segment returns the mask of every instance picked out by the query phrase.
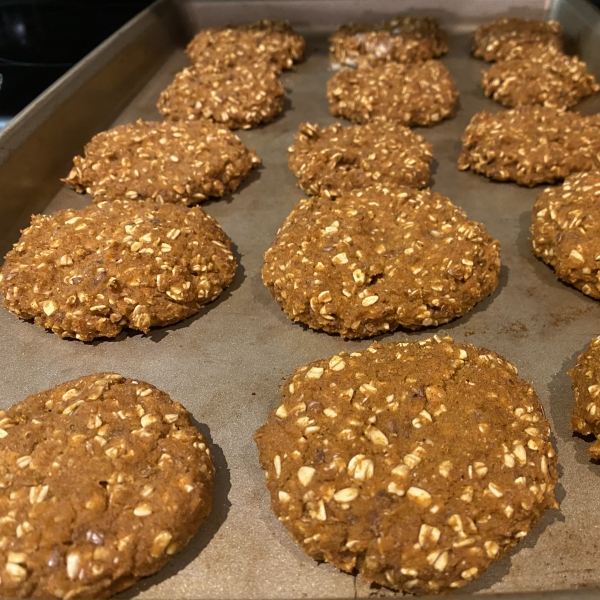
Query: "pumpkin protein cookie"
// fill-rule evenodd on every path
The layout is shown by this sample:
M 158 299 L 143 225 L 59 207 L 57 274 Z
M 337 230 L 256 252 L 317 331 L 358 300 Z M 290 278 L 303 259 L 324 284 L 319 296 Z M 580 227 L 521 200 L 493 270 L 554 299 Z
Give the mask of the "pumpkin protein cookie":
M 416 63 L 400 63 L 390 62 L 374 68 L 344 69 L 335 75 L 327 82 L 327 96 L 331 114 L 344 117 L 355 123 L 365 123 L 378 116 L 403 125 L 412 125 L 431 126 L 453 115 L 458 97 L 455 82 L 446 67 L 439 61 L 429 60 Z
M 186 51 L 193 63 L 201 65 L 212 65 L 219 68 L 226 68 L 239 65 L 252 65 L 263 64 L 271 66 L 276 72 L 292 68 L 293 64 L 303 59 L 306 46 L 305 38 L 293 30 L 288 23 L 263 20 L 252 24 L 233 27 L 213 28 L 200 31 L 187 46 Z
M 176 323 L 198 312 L 201 306 L 215 299 L 232 281 L 236 268 L 236 262 L 230 250 L 231 242 L 215 220 L 198 207 L 187 209 L 181 205 L 116 200 L 77 210 L 63 210 L 51 215 L 33 215 L 30 227 L 24 230 L 19 241 L 7 255 L 0 274 L 0 288 L 4 307 L 23 319 L 31 319 L 62 337 L 90 341 L 97 337 L 116 337 L 125 327 L 146 332 L 152 327 Z
M 98 134 L 85 146 L 84 157 L 76 156 L 72 170 L 64 181 L 79 193 L 87 192 L 93 196 L 95 202 L 124 198 L 141 200 L 150 199 L 162 202 L 193 204 L 234 191 L 254 168 L 261 162 L 253 150 L 248 149 L 235 134 L 227 128 L 203 119 L 198 121 L 166 122 L 162 123 L 138 120 L 135 124 L 121 125 Z
M 3 516 L 0 525 L 0 595 L 11 597 L 106 598 L 132 585 L 138 579 L 155 573 L 186 545 L 211 512 L 214 469 L 207 441 L 192 423 L 188 412 L 165 393 L 149 384 L 112 373 L 98 373 L 67 382 L 29 397 L 0 414 L 0 510 Z
M 553 268 L 558 278 L 572 285 L 587 295 L 600 301 L 600 170 L 573 174 L 567 178 L 561 186 L 545 189 L 538 197 L 532 210 L 531 240 L 535 255 Z
M 249 129 L 271 121 L 282 111 L 285 92 L 276 74 L 272 69 L 260 65 L 250 68 L 245 64 L 221 70 L 217 68 L 194 66 L 186 68 L 177 73 L 172 83 L 161 93 L 157 106 L 160 113 L 168 120 L 193 120 L 205 118 L 221 124 L 231 129 Z
M 373 66 L 389 61 L 398 62 L 414 62 L 426 60 L 440 56 L 448 51 L 448 36 L 439 26 L 437 20 L 427 17 L 404 17 L 398 16 L 390 20 L 377 24 L 347 24 L 340 27 L 330 38 L 330 52 L 332 62 L 354 67 Z
M 474 115 L 462 135 L 462 151 L 458 161 L 458 169 L 463 170 L 470 169 L 492 179 L 503 181 L 511 180 L 521 185 L 531 187 L 544 182 L 552 183 L 563 179 L 573 172 L 600 169 L 600 115 L 585 117 L 575 112 L 564 112 L 550 107 L 534 106 L 524 106 L 494 114 L 483 112 Z
M 255 435 L 261 466 L 265 470 L 272 510 L 307 554 L 349 572 L 358 571 L 366 581 L 412 593 L 437 593 L 459 588 L 482 575 L 489 565 L 503 556 L 523 538 L 547 509 L 557 507 L 553 491 L 557 481 L 556 456 L 550 441 L 550 427 L 532 386 L 518 377 L 516 368 L 494 352 L 436 337 L 418 342 L 374 344 L 366 350 L 315 361 L 296 370 L 282 387 L 282 401 Z
M 496 289 L 500 267 L 500 245 L 486 231 L 484 225 L 472 221 L 446 197 L 428 190 L 417 190 L 399 186 L 391 191 L 376 187 L 344 193 L 334 200 L 324 195 L 303 200 L 293 209 L 266 253 L 262 273 L 263 281 L 279 305 L 292 320 L 301 322 L 312 328 L 338 334 L 346 338 L 363 338 L 394 330 L 400 326 L 411 329 L 440 325 L 465 314 Z
M 346 191 L 375 184 L 392 187 L 402 185 L 423 189 L 429 182 L 433 148 L 423 137 L 402 126 L 382 120 L 375 120 L 365 124 L 344 127 L 338 123 L 323 128 L 309 123 L 301 124 L 295 138 L 295 143 L 288 150 L 288 165 L 297 178 L 299 187 L 309 194 L 316 195 L 322 192 L 334 196 Z
M 571 422 L 571 429 L 575 432 L 585 435 L 593 434 L 597 439 L 600 435 L 600 408 L 598 402 L 600 394 L 600 337 L 596 337 L 591 342 L 588 348 L 577 359 L 577 364 L 567 373 L 571 378 L 575 400 Z M 600 460 L 600 439 L 596 440 L 589 448 L 589 455 L 592 460 Z
M 557 21 L 526 20 L 519 18 L 508 18 L 504 17 L 480 26 L 475 30 L 472 40 L 472 49 L 474 56 L 490 62 L 511 58 L 526 58 L 532 50 L 549 47 L 558 50 L 562 50 L 562 43 L 561 39 L 562 27 Z
M 507 107 L 536 104 L 565 109 L 574 106 L 582 99 L 600 90 L 593 75 L 587 72 L 586 64 L 575 57 L 570 57 L 551 48 L 533 48 L 526 57 L 499 61 L 482 74 L 482 86 L 485 94 Z

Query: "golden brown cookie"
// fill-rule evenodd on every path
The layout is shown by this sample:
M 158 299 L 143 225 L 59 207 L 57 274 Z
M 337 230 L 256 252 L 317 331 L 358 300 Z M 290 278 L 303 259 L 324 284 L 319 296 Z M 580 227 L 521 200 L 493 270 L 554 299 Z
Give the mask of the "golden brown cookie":
M 538 197 L 533 208 L 530 232 L 534 254 L 553 268 L 558 278 L 572 285 L 591 297 L 600 300 L 600 170 L 584 173 L 577 173 L 568 177 L 562 186 L 545 189 Z
M 472 221 L 446 197 L 428 190 L 419 190 L 399 186 L 390 191 L 377 187 L 345 193 L 334 199 L 324 195 L 303 200 L 292 210 L 265 256 L 262 272 L 263 281 L 279 305 L 292 320 L 304 323 L 310 327 L 350 338 L 363 338 L 394 330 L 401 326 L 410 329 L 441 325 L 464 314 L 496 289 L 500 267 L 500 245 L 486 231 L 484 225 Z
M 198 121 L 156 122 L 138 120 L 135 124 L 121 125 L 98 134 L 85 146 L 84 157 L 78 156 L 74 157 L 74 167 L 64 181 L 78 192 L 91 194 L 95 202 L 124 198 L 140 200 L 150 199 L 162 202 L 193 204 L 234 191 L 254 168 L 261 162 L 253 150 L 248 149 L 235 134 L 225 127 L 203 119 Z
M 338 123 L 323 128 L 309 123 L 301 124 L 295 138 L 295 143 L 288 150 L 288 165 L 297 178 L 299 187 L 311 195 L 326 194 L 336 196 L 343 192 L 376 184 L 389 187 L 404 185 L 417 188 L 425 188 L 429 182 L 433 148 L 423 137 L 402 126 L 383 120 L 374 120 L 362 125 L 355 125 L 344 127 Z
M 330 50 L 332 62 L 350 66 L 375 66 L 389 61 L 400 62 L 413 62 L 431 59 L 440 56 L 448 51 L 448 38 L 446 32 L 440 29 L 437 20 L 427 17 L 404 17 L 398 16 L 390 20 L 377 24 L 347 24 L 340 27 L 330 38 Z
M 149 384 L 110 373 L 96 373 L 60 385 L 29 397 L 0 414 L 0 514 L 0 595 L 9 597 L 60 598 L 106 598 L 132 585 L 138 579 L 155 573 L 183 548 L 208 516 L 211 510 L 214 469 L 207 441 L 193 424 L 187 411 L 163 392 Z
M 342 116 L 355 123 L 364 123 L 378 117 L 408 126 L 431 126 L 453 115 L 458 97 L 455 82 L 446 67 L 439 61 L 430 60 L 416 63 L 400 63 L 390 62 L 377 67 L 356 69 L 344 69 L 332 77 L 327 84 L 327 97 L 331 113 L 335 116 Z
M 551 47 L 557 50 L 562 50 L 562 43 L 561 39 L 562 27 L 557 21 L 526 20 L 519 18 L 500 18 L 494 21 L 479 26 L 473 34 L 472 43 L 472 49 L 474 56 L 491 62 L 511 58 L 527 58 L 528 54 L 534 49 Z
M 7 255 L 0 276 L 0 288 L 4 307 L 23 319 L 31 319 L 62 337 L 89 341 L 97 337 L 115 337 L 125 328 L 148 332 L 150 328 L 178 322 L 198 312 L 201 306 L 217 298 L 233 279 L 237 264 L 230 250 L 231 242 L 215 220 L 198 207 L 187 209 L 181 205 L 116 200 L 93 205 L 81 210 L 63 210 L 51 215 L 33 215 L 30 227 L 24 230 L 19 241 Z
M 521 540 L 548 508 L 557 507 L 553 491 L 557 481 L 556 456 L 550 441 L 550 427 L 532 386 L 518 377 L 516 368 L 494 352 L 436 337 L 418 342 L 374 344 L 366 350 L 319 360 L 297 369 L 282 387 L 282 401 L 255 435 L 274 513 L 310 557 L 329 562 L 348 573 L 358 571 L 365 580 L 401 591 L 416 593 L 448 592 L 473 581 Z
M 552 183 L 563 179 L 574 172 L 600 168 L 600 115 L 585 117 L 575 112 L 564 112 L 550 107 L 534 106 L 525 106 L 493 114 L 485 112 L 475 114 L 462 135 L 462 151 L 458 161 L 458 169 L 463 170 L 471 169 L 492 179 L 503 181 L 510 180 L 522 185 L 531 187 L 544 182 Z

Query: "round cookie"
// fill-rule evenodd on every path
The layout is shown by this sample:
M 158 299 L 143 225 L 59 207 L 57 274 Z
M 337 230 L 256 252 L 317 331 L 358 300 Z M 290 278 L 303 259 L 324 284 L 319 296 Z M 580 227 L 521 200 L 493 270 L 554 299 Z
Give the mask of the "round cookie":
M 85 146 L 84 157 L 78 156 L 74 157 L 74 167 L 64 181 L 79 193 L 89 192 L 96 202 L 124 198 L 141 200 L 151 199 L 163 202 L 193 204 L 234 191 L 254 168 L 261 162 L 253 150 L 248 149 L 235 134 L 227 128 L 203 119 L 198 121 L 166 122 L 162 123 L 138 120 L 135 124 L 121 125 L 98 134 Z
M 437 20 L 427 17 L 404 17 L 398 16 L 390 20 L 377 24 L 347 24 L 340 27 L 330 38 L 330 52 L 332 62 L 354 67 L 373 66 L 390 61 L 399 62 L 414 62 L 426 60 L 440 56 L 448 51 L 448 38 L 446 32 L 440 29 Z
M 275 72 L 267 66 L 260 65 L 250 68 L 244 64 L 221 70 L 210 67 L 193 66 L 184 69 L 176 75 L 172 83 L 161 93 L 157 106 L 160 113 L 167 119 L 178 121 L 183 120 L 209 119 L 232 129 L 248 129 L 273 120 L 282 111 L 285 92 Z
M 375 120 L 365 124 L 344 127 L 338 123 L 323 128 L 309 123 L 301 124 L 295 138 L 295 143 L 288 150 L 288 165 L 298 180 L 299 187 L 309 194 L 317 195 L 321 193 L 336 196 L 343 192 L 376 184 L 393 187 L 400 184 L 423 189 L 429 182 L 433 148 L 423 137 L 402 126 L 382 120 Z
M 303 59 L 306 46 L 305 39 L 293 30 L 288 23 L 263 20 L 252 24 L 235 27 L 205 29 L 198 33 L 187 46 L 186 51 L 193 63 L 201 65 L 212 65 L 219 68 L 226 68 L 238 65 L 255 65 L 260 63 L 271 66 L 276 72 L 292 68 L 293 64 Z
M 544 182 L 551 183 L 562 179 L 575 172 L 600 168 L 600 119 L 599 115 L 584 117 L 575 112 L 564 112 L 550 107 L 534 106 L 525 106 L 493 114 L 484 112 L 474 115 L 462 136 L 462 151 L 458 161 L 458 169 L 463 170 L 471 169 L 492 179 L 503 181 L 511 180 L 521 185 L 531 187 Z
M 429 60 L 416 63 L 399 63 L 391 62 L 373 68 L 345 69 L 334 75 L 327 83 L 327 97 L 331 113 L 335 116 L 342 116 L 355 123 L 364 123 L 378 117 L 405 125 L 431 126 L 453 115 L 458 96 L 454 80 L 445 66 L 439 61 Z
M 100 337 L 116 337 L 125 327 L 146 332 L 152 327 L 176 323 L 198 312 L 201 306 L 215 299 L 232 281 L 236 268 L 236 262 L 230 250 L 231 242 L 215 220 L 198 207 L 187 210 L 181 205 L 115 200 L 77 210 L 63 210 L 51 215 L 33 215 L 30 227 L 24 230 L 19 241 L 6 256 L 0 275 L 0 288 L 4 307 L 23 319 L 31 319 L 64 338 L 71 337 L 85 341 Z
M 464 314 L 496 289 L 500 267 L 500 245 L 486 231 L 483 225 L 472 221 L 446 197 L 428 190 L 420 191 L 400 186 L 391 191 L 376 187 L 348 192 L 333 200 L 324 195 L 303 200 L 292 210 L 265 256 L 262 272 L 263 281 L 279 305 L 291 319 L 330 333 L 337 333 L 346 338 L 363 338 L 394 330 L 400 326 L 411 329 L 440 325 Z
M 473 35 L 472 42 L 472 51 L 475 56 L 489 62 L 512 58 L 526 58 L 532 50 L 542 48 L 551 48 L 561 51 L 562 47 L 561 35 L 562 27 L 558 21 L 551 21 L 528 20 L 517 18 L 508 18 L 504 17 L 482 25 L 477 28 Z
M 571 57 L 550 48 L 533 48 L 526 57 L 499 61 L 482 73 L 482 86 L 485 94 L 506 107 L 536 104 L 564 109 L 574 106 L 582 99 L 600 90 L 595 78 L 587 71 L 586 64 L 575 57 Z
M 329 562 L 347 572 L 359 571 L 365 581 L 412 593 L 438 593 L 460 588 L 481 575 L 528 533 L 547 508 L 557 507 L 553 492 L 557 479 L 555 452 L 550 442 L 550 428 L 532 386 L 518 377 L 516 368 L 494 352 L 436 337 L 413 343 L 374 344 L 364 352 L 344 353 L 311 363 L 296 370 L 282 388 L 282 401 L 255 435 L 274 513 L 310 557 Z
M 584 173 L 577 173 L 568 177 L 562 186 L 545 189 L 538 197 L 534 205 L 530 230 L 534 254 L 553 268 L 558 278 L 572 285 L 591 297 L 600 300 L 600 170 Z
M 572 387 L 575 399 L 571 422 L 571 429 L 575 432 L 585 435 L 593 434 L 597 439 L 600 435 L 600 408 L 598 404 L 598 399 L 600 395 L 600 337 L 596 337 L 592 341 L 586 351 L 579 356 L 576 364 L 568 373 L 572 380 Z M 592 460 L 600 460 L 600 440 L 596 440 L 589 448 L 589 455 Z
M 207 441 L 191 422 L 188 412 L 165 393 L 148 384 L 111 373 L 97 373 L 68 382 L 29 397 L 0 414 L 0 511 L 3 517 L 0 523 L 0 595 L 11 597 L 106 598 L 132 585 L 138 579 L 155 573 L 185 546 L 211 511 L 214 469 Z

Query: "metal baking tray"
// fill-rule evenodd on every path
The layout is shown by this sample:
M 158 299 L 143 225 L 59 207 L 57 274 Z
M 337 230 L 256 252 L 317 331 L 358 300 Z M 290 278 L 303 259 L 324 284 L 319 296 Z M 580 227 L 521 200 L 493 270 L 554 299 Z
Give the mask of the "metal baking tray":
M 113 341 L 65 341 L 0 309 L 1 408 L 66 380 L 97 371 L 113 371 L 152 382 L 190 410 L 212 443 L 217 470 L 214 510 L 197 536 L 165 569 L 121 594 L 121 598 L 345 598 L 394 595 L 389 590 L 371 588 L 355 577 L 309 559 L 272 514 L 252 435 L 279 400 L 279 385 L 297 367 L 318 358 L 367 348 L 370 340 L 348 341 L 292 323 L 278 307 L 260 280 L 262 257 L 290 209 L 304 196 L 286 165 L 286 151 L 300 122 L 309 121 L 325 125 L 333 122 L 325 98 L 325 84 L 332 73 L 328 63 L 326 33 L 345 20 L 374 20 L 399 11 L 397 3 L 381 0 L 238 0 L 176 3 L 160 0 L 100 46 L 25 110 L 0 134 L 0 252 L 6 253 L 34 212 L 86 206 L 91 200 L 63 187 L 58 178 L 67 174 L 72 159 L 93 134 L 114 124 L 159 117 L 155 104 L 160 92 L 187 62 L 182 47 L 192 32 L 206 26 L 264 18 L 287 18 L 308 36 L 307 61 L 281 76 L 288 95 L 283 115 L 267 126 L 238 134 L 264 161 L 235 194 L 203 205 L 232 238 L 240 265 L 231 287 L 198 315 L 174 326 L 153 330 L 147 335 L 125 333 Z M 468 29 L 503 13 L 542 18 L 551 15 L 562 21 L 570 41 L 600 77 L 600 14 L 583 0 L 494 3 L 485 0 L 463 3 L 411 0 L 400 7 L 412 14 L 433 14 L 451 31 L 450 52 L 442 59 L 457 81 L 461 96 L 456 117 L 430 129 L 418 129 L 434 146 L 433 189 L 447 195 L 502 242 L 502 267 L 499 288 L 467 315 L 445 326 L 414 333 L 400 331 L 376 338 L 381 341 L 417 340 L 436 334 L 496 350 L 518 366 L 521 376 L 532 382 L 551 422 L 560 464 L 560 482 L 555 492 L 562 508 L 548 512 L 517 548 L 461 593 L 509 593 L 511 597 L 542 598 L 534 593 L 559 589 L 556 598 L 597 597 L 600 580 L 600 467 L 587 461 L 587 442 L 572 435 L 569 426 L 572 397 L 567 371 L 600 328 L 600 304 L 557 280 L 550 268 L 533 257 L 528 238 L 531 208 L 542 187 L 526 189 L 456 170 L 461 134 L 474 112 L 503 110 L 481 92 L 479 82 L 484 63 L 469 57 Z M 582 113 L 599 111 L 599 97 L 580 104 Z

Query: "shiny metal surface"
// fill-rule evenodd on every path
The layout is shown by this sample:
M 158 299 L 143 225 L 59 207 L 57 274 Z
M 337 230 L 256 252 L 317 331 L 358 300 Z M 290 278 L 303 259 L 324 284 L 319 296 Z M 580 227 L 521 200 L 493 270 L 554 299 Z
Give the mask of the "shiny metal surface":
M 325 35 L 308 36 L 308 59 L 282 78 L 289 97 L 283 115 L 272 124 L 239 135 L 264 161 L 235 195 L 203 205 L 233 239 L 240 266 L 230 289 L 197 316 L 174 326 L 153 330 L 149 335 L 123 334 L 116 340 L 90 343 L 63 340 L 0 310 L 1 408 L 65 380 L 96 371 L 112 370 L 152 382 L 186 405 L 211 441 L 218 470 L 214 510 L 208 522 L 185 550 L 162 571 L 120 595 L 124 598 L 172 599 L 213 598 L 344 598 L 393 595 L 388 590 L 372 589 L 353 576 L 307 558 L 271 512 L 252 436 L 279 400 L 279 385 L 296 367 L 317 358 L 368 347 L 370 341 L 347 341 L 294 324 L 285 317 L 260 280 L 262 257 L 292 206 L 303 197 L 286 165 L 286 151 L 300 122 L 332 123 L 325 98 L 325 83 L 330 76 Z M 600 305 L 557 280 L 550 269 L 532 256 L 528 236 L 531 207 L 541 188 L 529 189 L 498 183 L 456 168 L 462 131 L 475 111 L 502 109 L 484 96 L 478 84 L 484 63 L 469 57 L 467 36 L 453 35 L 450 52 L 443 60 L 456 79 L 461 95 L 457 117 L 430 129 L 418 129 L 434 146 L 433 189 L 448 196 L 501 241 L 503 264 L 499 289 L 469 314 L 446 326 L 416 333 L 399 332 L 376 338 L 381 341 L 418 340 L 436 333 L 495 350 L 517 364 L 521 376 L 532 381 L 552 424 L 561 473 L 557 494 L 562 509 L 549 511 L 517 548 L 462 593 L 508 593 L 515 599 L 550 597 L 560 599 L 597 597 L 596 590 L 564 591 L 553 596 L 520 593 L 600 586 L 600 511 L 595 507 L 600 494 L 600 467 L 587 461 L 587 442 L 571 435 L 569 426 L 572 397 L 567 371 L 594 334 L 600 334 Z M 66 174 L 71 156 L 80 152 L 86 139 L 109 124 L 159 118 L 154 105 L 160 92 L 187 61 L 171 28 L 182 23 L 166 2 L 160 2 L 129 30 L 120 32 L 104 50 L 103 65 L 91 61 L 96 74 L 81 72 L 80 87 L 54 89 L 0 136 L 0 234 L 6 251 L 31 212 L 86 205 L 90 200 L 60 186 L 58 178 Z M 583 112 L 599 111 L 599 97 L 582 103 Z M 305 10 L 307 28 L 319 15 Z M 357 3 L 335 0 L 346 12 Z M 244 21 L 262 16 L 245 11 Z M 219 18 L 206 7 L 206 20 Z M 202 21 L 187 21 L 187 27 L 198 27 Z M 90 87 L 95 78 L 105 84 Z

